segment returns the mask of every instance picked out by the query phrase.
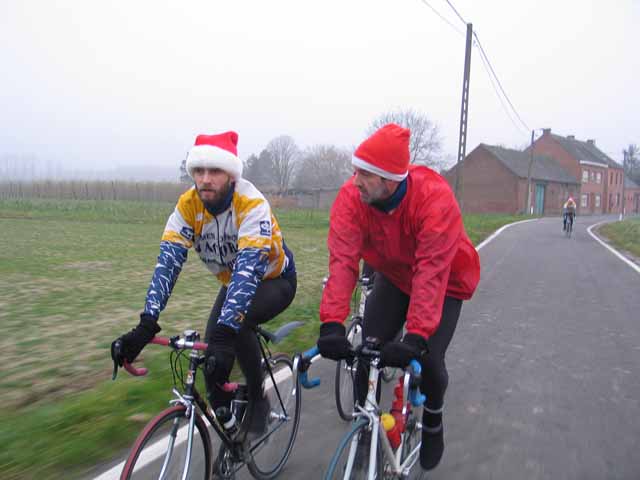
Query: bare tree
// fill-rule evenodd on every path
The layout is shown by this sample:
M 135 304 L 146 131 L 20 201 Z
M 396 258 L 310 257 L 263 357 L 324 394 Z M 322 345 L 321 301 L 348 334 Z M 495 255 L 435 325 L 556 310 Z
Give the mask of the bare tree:
M 321 188 L 327 189 L 340 187 L 352 172 L 351 159 L 350 153 L 333 145 L 318 145 L 308 148 L 303 152 L 296 176 L 296 187 L 300 189 Z
M 627 149 L 623 150 L 624 159 L 624 164 L 623 164 L 625 175 L 631 179 L 636 183 L 640 183 L 640 150 L 636 144 L 630 144 Z
M 286 135 L 282 135 L 271 140 L 265 149 L 269 154 L 272 161 L 275 184 L 280 194 L 284 193 L 288 190 L 294 171 L 296 162 L 299 155 L 299 150 L 292 137 Z
M 442 149 L 442 139 L 439 131 L 439 127 L 424 114 L 418 111 L 411 109 L 399 109 L 399 110 L 383 113 L 374 120 L 368 130 L 369 135 L 379 128 L 388 123 L 394 123 L 411 130 L 410 144 L 410 159 L 411 163 L 425 165 L 436 168 L 441 168 L 441 162 L 440 156 Z
M 262 150 L 259 156 L 252 154 L 245 163 L 245 168 L 242 176 L 257 186 L 269 189 L 269 188 L 273 188 L 276 183 L 274 179 L 274 175 L 273 162 L 270 153 L 266 150 Z
M 179 180 L 184 183 L 192 183 L 192 179 L 186 168 L 186 161 L 187 157 L 185 155 L 185 157 L 182 161 L 179 168 Z

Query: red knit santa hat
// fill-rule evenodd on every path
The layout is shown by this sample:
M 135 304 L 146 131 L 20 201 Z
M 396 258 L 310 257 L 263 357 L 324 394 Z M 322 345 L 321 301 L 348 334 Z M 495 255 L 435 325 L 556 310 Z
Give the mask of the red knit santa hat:
M 243 166 L 242 162 L 237 155 L 237 150 L 238 134 L 233 131 L 229 131 L 220 134 L 208 135 L 199 135 L 196 137 L 195 144 L 189 151 L 186 162 L 186 169 L 193 178 L 192 170 L 197 167 L 212 168 L 218 168 L 226 172 L 236 180 L 241 179 Z
M 352 157 L 352 165 L 357 168 L 368 171 L 387 179 L 401 181 L 407 176 L 410 157 L 409 148 L 410 130 L 391 123 L 380 128 L 368 138 L 357 148 Z

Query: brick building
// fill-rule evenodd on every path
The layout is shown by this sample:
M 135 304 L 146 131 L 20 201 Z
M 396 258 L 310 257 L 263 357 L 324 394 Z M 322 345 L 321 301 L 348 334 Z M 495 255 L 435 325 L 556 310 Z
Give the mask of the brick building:
M 624 205 L 626 214 L 640 214 L 640 186 L 627 177 L 625 177 L 624 193 L 625 201 Z
M 467 156 L 462 164 L 462 198 L 461 203 L 466 213 L 490 213 L 494 212 L 515 214 L 524 212 L 527 201 L 529 165 L 531 165 L 531 198 L 529 211 L 539 214 L 560 214 L 564 203 L 569 196 L 576 198 L 579 192 L 579 182 L 573 175 L 548 156 L 534 154 L 532 159 L 531 153 L 484 144 L 480 144 Z M 442 174 L 454 189 L 459 165 Z
M 577 201 L 579 211 L 583 214 L 620 213 L 622 206 L 623 182 L 624 175 L 622 166 L 617 163 L 596 147 L 595 140 L 579 141 L 572 134 L 565 137 L 551 133 L 551 129 L 544 129 L 541 137 L 535 141 L 532 147 L 535 154 L 547 155 L 552 157 L 563 168 L 580 181 L 580 195 Z

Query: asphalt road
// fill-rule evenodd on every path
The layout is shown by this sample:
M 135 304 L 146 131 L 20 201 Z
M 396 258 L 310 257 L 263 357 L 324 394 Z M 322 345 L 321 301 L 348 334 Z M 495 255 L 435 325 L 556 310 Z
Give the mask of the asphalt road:
M 447 356 L 450 380 L 445 409 L 445 456 L 440 466 L 429 475 L 429 479 L 640 479 L 640 376 L 640 275 L 594 240 L 587 232 L 587 227 L 602 219 L 593 217 L 577 217 L 573 238 L 564 238 L 559 218 L 546 218 L 509 227 L 481 249 L 482 279 L 473 300 L 465 302 L 457 330 Z M 281 479 L 320 479 L 340 438 L 348 428 L 337 416 L 333 396 L 334 363 L 322 359 L 313 366 L 310 373 L 321 376 L 322 386 L 303 393 L 302 417 L 298 439 Z M 246 472 L 237 478 L 251 478 Z

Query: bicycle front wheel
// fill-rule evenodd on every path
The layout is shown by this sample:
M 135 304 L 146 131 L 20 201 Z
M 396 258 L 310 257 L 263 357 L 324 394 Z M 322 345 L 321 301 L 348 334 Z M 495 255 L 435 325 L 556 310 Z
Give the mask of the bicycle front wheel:
M 297 381 L 297 377 L 294 373 L 291 359 L 286 354 L 277 354 L 268 359 L 273 377 L 266 370 L 263 388 L 265 396 L 269 403 L 269 409 L 266 432 L 248 443 L 248 468 L 254 477 L 261 480 L 270 480 L 280 473 L 286 462 L 291 452 L 299 426 L 301 401 Z
M 371 447 L 372 434 L 368 427 L 369 422 L 364 419 L 360 419 L 353 424 L 353 428 L 342 438 L 335 453 L 334 453 L 324 478 L 325 480 L 338 479 L 364 480 L 368 478 L 369 470 L 369 455 Z M 376 458 L 375 475 L 376 478 L 382 478 L 383 466 L 383 458 L 382 443 L 377 436 L 374 440 L 378 442 Z
M 356 363 L 349 365 L 346 361 L 342 360 L 337 362 L 336 368 L 335 385 L 335 392 L 336 406 L 340 417 L 346 421 L 351 421 L 355 402 L 355 381 Z M 359 319 L 355 319 L 351 324 L 346 335 L 351 344 L 355 347 L 362 343 L 362 327 Z
M 186 408 L 182 405 L 178 405 L 165 410 L 148 423 L 136 440 L 127 460 L 121 476 L 121 480 L 166 479 L 183 478 L 184 469 L 189 468 L 189 478 L 194 479 L 199 478 L 210 480 L 210 469 L 211 447 L 209 434 L 206 426 L 200 415 L 193 410 L 192 414 L 196 414 L 193 435 L 189 443 L 189 423 L 190 419 L 186 414 Z
M 407 480 L 421 480 L 426 477 L 426 472 L 423 471 L 420 465 L 419 458 L 421 444 L 422 430 L 422 425 L 418 420 L 421 416 L 420 409 L 412 412 L 408 419 L 403 436 L 403 442 L 401 454 L 401 463 L 409 462 L 404 466 L 410 468 L 410 473 Z

